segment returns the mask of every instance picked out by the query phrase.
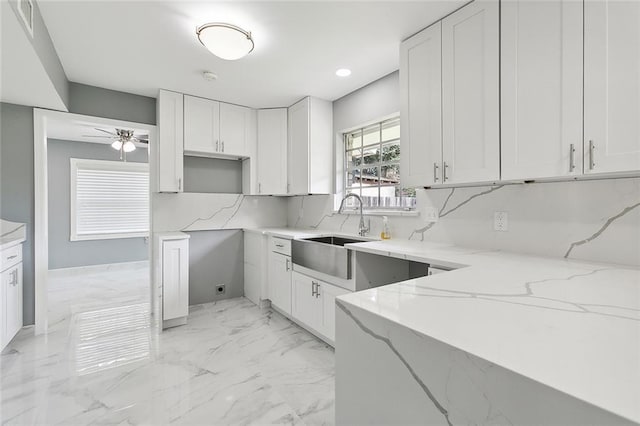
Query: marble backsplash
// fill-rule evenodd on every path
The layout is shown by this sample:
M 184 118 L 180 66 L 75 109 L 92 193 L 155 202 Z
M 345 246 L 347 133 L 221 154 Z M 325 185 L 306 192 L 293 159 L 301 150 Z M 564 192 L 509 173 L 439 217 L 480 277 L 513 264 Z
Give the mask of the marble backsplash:
M 153 232 L 193 231 L 285 226 L 287 213 L 287 198 L 264 196 L 247 196 L 240 194 L 184 193 L 175 194 L 156 193 L 152 194 L 153 215 Z
M 418 217 L 389 216 L 392 238 L 450 243 L 461 246 L 494 249 L 546 256 L 635 265 L 640 265 L 640 178 L 538 183 L 468 188 L 417 190 Z M 289 199 L 287 221 L 288 227 L 322 229 L 354 233 L 358 232 L 358 215 L 339 215 L 334 212 L 334 196 L 296 196 Z M 493 229 L 494 212 L 508 212 L 508 232 L 498 232 Z M 371 216 L 371 236 L 379 236 L 382 226 L 382 217 Z M 425 222 L 425 209 L 435 206 L 440 216 L 437 222 Z

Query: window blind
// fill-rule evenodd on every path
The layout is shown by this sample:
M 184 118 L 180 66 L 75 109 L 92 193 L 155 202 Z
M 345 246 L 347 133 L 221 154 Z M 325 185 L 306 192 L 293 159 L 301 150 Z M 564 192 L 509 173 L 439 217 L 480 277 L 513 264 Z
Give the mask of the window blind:
M 71 159 L 71 240 L 79 240 L 147 236 L 149 231 L 149 180 L 148 163 L 130 163 L 110 161 L 75 159 Z

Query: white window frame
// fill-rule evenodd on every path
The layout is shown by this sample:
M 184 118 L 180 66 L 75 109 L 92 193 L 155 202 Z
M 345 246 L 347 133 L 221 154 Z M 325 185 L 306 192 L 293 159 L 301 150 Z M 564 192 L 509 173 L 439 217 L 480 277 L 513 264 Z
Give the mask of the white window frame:
M 347 181 L 346 176 L 348 168 L 347 164 L 346 145 L 346 137 L 347 135 L 375 125 L 381 125 L 386 122 L 399 120 L 400 116 L 399 113 L 393 113 L 375 120 L 369 121 L 361 125 L 340 131 L 336 136 L 336 146 L 338 153 L 336 167 L 336 179 L 338 184 L 336 190 L 338 196 L 334 201 L 334 211 L 337 211 L 338 207 L 342 198 L 347 192 Z M 418 214 L 417 205 L 409 207 L 371 206 L 364 206 L 364 210 L 367 214 L 380 215 L 417 216 Z M 358 206 L 345 206 L 343 213 L 348 214 L 359 211 Z M 400 135 L 399 143 L 401 144 L 402 135 Z M 391 141 L 386 141 L 380 145 Z M 395 163 L 399 164 L 399 160 Z
M 77 175 L 78 167 L 90 167 L 95 169 L 110 170 L 143 171 L 149 174 L 149 165 L 148 163 L 82 159 L 72 158 L 70 160 L 70 241 L 80 241 L 147 237 L 149 236 L 149 229 L 145 232 L 118 233 L 100 234 L 77 234 L 77 211 L 76 207 L 77 195 Z

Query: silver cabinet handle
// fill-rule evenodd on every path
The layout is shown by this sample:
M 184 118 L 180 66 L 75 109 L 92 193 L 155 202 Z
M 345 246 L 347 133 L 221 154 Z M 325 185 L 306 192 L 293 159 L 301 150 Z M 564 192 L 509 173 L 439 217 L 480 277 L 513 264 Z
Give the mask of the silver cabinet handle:
M 223 140 L 221 144 L 222 150 L 223 153 L 225 149 L 224 148 L 224 142 Z
M 445 182 L 449 179 L 447 175 L 447 171 L 449 166 L 446 162 L 443 162 L 443 181 Z
M 290 260 L 288 259 L 286 259 L 286 271 L 290 271 L 290 267 L 289 264 Z
M 320 295 L 319 291 L 320 287 L 319 283 L 316 283 L 316 292 L 315 296 L 317 299 Z
M 439 167 L 437 163 L 434 163 L 433 166 L 433 178 L 434 182 L 438 182 L 439 178 L 438 175 L 438 171 Z
M 219 150 L 219 142 L 220 141 L 216 140 L 216 152 L 220 151 Z
M 18 272 L 17 270 L 13 270 L 12 273 L 12 279 L 10 283 L 10 285 L 14 286 L 18 284 Z
M 594 155 L 595 146 L 592 140 L 589 140 L 589 170 L 593 170 L 595 168 Z
M 312 281 L 312 296 L 317 297 L 317 289 L 318 283 L 314 281 Z
M 261 193 L 261 183 L 258 183 L 258 193 Z
M 10 256 L 6 259 L 9 260 L 13 259 L 17 257 L 17 255 L 14 255 Z
M 276 247 L 280 248 L 284 248 L 284 245 L 282 244 L 275 244 Z
M 182 189 L 182 178 L 179 178 L 178 181 L 178 190 L 181 191 Z
M 575 169 L 575 162 L 574 158 L 575 150 L 574 144 L 570 144 L 570 148 L 569 167 L 569 172 L 573 172 Z

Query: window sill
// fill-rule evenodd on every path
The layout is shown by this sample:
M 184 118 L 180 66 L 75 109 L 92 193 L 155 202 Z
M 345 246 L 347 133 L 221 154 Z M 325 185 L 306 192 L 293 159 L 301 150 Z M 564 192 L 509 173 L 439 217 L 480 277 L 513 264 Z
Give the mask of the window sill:
M 369 210 L 363 209 L 363 215 L 370 216 L 390 216 L 411 217 L 415 217 L 420 216 L 420 212 L 417 210 L 391 210 L 377 209 Z M 359 215 L 359 209 L 353 210 L 352 209 L 346 210 L 346 209 L 340 214 L 355 215 Z M 338 214 L 337 209 L 333 213 Z

